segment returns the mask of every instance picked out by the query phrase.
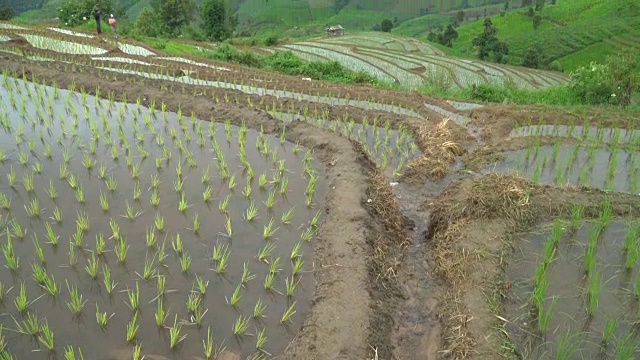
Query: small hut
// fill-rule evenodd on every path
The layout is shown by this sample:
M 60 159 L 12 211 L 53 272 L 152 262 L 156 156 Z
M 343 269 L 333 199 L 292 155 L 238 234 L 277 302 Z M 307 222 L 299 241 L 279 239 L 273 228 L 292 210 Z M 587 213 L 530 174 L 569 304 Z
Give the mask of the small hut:
M 340 35 L 344 35 L 344 28 L 340 25 L 336 25 L 338 26 L 332 26 L 325 29 L 328 35 L 335 36 Z

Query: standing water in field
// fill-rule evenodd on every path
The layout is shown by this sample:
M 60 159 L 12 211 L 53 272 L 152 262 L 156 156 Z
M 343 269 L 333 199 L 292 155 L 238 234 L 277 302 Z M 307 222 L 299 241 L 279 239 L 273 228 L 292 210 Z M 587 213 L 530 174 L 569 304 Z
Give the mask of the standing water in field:
M 0 134 L 0 213 L 8 234 L 1 239 L 4 258 L 0 278 L 6 314 L 1 320 L 8 351 L 19 359 L 49 359 L 50 348 L 63 355 L 69 346 L 80 348 L 86 359 L 108 359 L 115 348 L 131 354 L 135 344 L 142 344 L 141 354 L 155 354 L 174 359 L 200 357 L 224 348 L 244 356 L 260 351 L 279 355 L 292 340 L 307 314 L 314 285 L 312 272 L 312 242 L 317 230 L 327 189 L 320 168 L 308 150 L 278 138 L 242 127 L 200 121 L 190 116 L 146 108 L 136 104 L 117 103 L 74 92 L 29 83 L 4 76 L 0 89 L 0 121 L 3 130 Z
M 523 236 L 514 243 L 515 255 L 507 266 L 505 273 L 510 287 L 503 316 L 507 319 L 506 328 L 510 338 L 523 358 L 546 359 L 635 359 L 640 348 L 640 341 L 634 328 L 640 319 L 640 279 L 638 255 L 640 251 L 640 224 L 637 220 L 627 223 L 610 223 L 604 206 L 599 219 L 587 222 L 582 220 L 579 208 L 574 208 L 571 223 L 559 220 L 550 225 Z

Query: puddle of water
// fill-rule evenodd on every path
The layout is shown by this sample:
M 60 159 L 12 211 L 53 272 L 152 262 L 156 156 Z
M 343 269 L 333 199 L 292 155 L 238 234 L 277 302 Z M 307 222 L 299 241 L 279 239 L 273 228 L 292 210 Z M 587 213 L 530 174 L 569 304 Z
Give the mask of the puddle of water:
M 120 50 L 126 54 L 139 56 L 146 57 L 151 56 L 155 56 L 155 53 L 143 47 L 125 43 L 118 41 L 109 40 L 105 39 L 105 42 L 109 43 L 118 47 Z
M 553 146 L 540 146 L 537 151 L 532 147 L 525 149 L 503 153 L 505 160 L 486 166 L 485 171 L 516 172 L 522 176 L 544 184 L 570 184 L 590 187 L 608 191 L 638 193 L 638 167 L 640 163 L 640 155 L 636 152 L 631 152 L 601 148 L 594 146 L 587 147 L 579 146 L 555 145 Z
M 0 35 L 0 42 L 5 42 L 11 40 L 11 38 L 7 36 L 3 35 Z
M 629 130 L 617 128 L 608 128 L 592 126 L 578 126 L 556 125 L 528 125 L 530 126 L 519 127 L 511 131 L 510 136 L 514 137 L 529 136 L 546 136 L 569 137 L 584 141 L 586 140 L 610 143 L 628 143 L 636 145 L 640 145 L 640 130 Z
M 107 50 L 93 46 L 67 41 L 59 40 L 42 36 L 27 34 L 19 34 L 23 37 L 34 47 L 42 49 L 49 50 L 61 53 L 72 54 L 100 55 L 106 53 Z
M 464 111 L 465 110 L 469 110 L 478 109 L 484 107 L 484 105 L 480 104 L 462 102 L 447 100 L 447 104 L 448 103 L 453 107 L 458 110 Z
M 379 103 L 366 100 L 359 100 L 340 98 L 325 96 L 316 96 L 288 91 L 262 88 L 245 85 L 235 84 L 218 81 L 211 81 L 196 79 L 186 76 L 179 77 L 163 74 L 155 74 L 126 69 L 118 69 L 102 67 L 95 67 L 98 69 L 111 71 L 126 74 L 130 74 L 153 79 L 172 81 L 201 86 L 209 86 L 219 88 L 235 89 L 247 94 L 257 95 L 261 96 L 268 95 L 279 97 L 303 100 L 331 105 L 350 106 L 371 110 L 377 110 L 389 112 L 402 115 L 417 117 L 423 119 L 420 114 L 412 110 L 393 105 Z
M 296 278 L 297 284 L 292 298 L 286 295 L 286 279 L 292 277 L 291 253 L 318 209 L 322 208 L 327 189 L 321 174 L 318 179 L 312 209 L 306 206 L 305 148 L 294 154 L 294 144 L 250 130 L 246 130 L 246 158 L 255 174 L 249 200 L 245 195 L 246 173 L 241 166 L 238 127 L 213 124 L 213 136 L 237 185 L 232 191 L 216 169 L 217 157 L 208 133 L 210 124 L 171 113 L 154 112 L 132 104 L 122 104 L 6 78 L 6 82 L 0 86 L 0 97 L 11 100 L 0 103 L 1 132 L 0 143 L 4 159 L 0 166 L 0 190 L 11 202 L 8 209 L 0 210 L 4 220 L 14 219 L 26 233 L 21 241 L 14 231 L 11 241 L 20 266 L 14 273 L 2 267 L 0 277 L 5 289 L 13 288 L 4 298 L 11 304 L 24 280 L 28 299 L 36 301 L 27 308 L 40 319 L 46 318 L 55 335 L 55 350 L 60 355 L 67 344 L 81 347 L 85 358 L 102 359 L 113 349 L 131 347 L 126 340 L 126 328 L 134 313 L 127 307 L 127 289 L 140 288 L 137 341 L 155 352 L 174 360 L 202 355 L 202 342 L 210 325 L 216 345 L 224 342 L 228 349 L 246 355 L 255 351 L 256 336 L 235 337 L 231 330 L 239 315 L 249 318 L 248 332 L 254 334 L 264 326 L 268 340 L 263 349 L 274 354 L 281 353 L 295 335 L 309 309 L 309 301 L 314 288 L 313 274 L 302 271 Z M 188 335 L 176 350 L 169 350 L 169 329 L 158 328 L 154 319 L 157 277 L 142 280 L 146 260 L 153 260 L 155 272 L 166 277 L 165 308 L 170 310 L 166 326 L 172 326 L 174 316 L 185 323 L 180 335 Z M 19 359 L 49 359 L 50 353 L 41 346 L 33 337 L 6 331 L 5 335 L 9 351 Z M 47 274 L 54 276 L 62 290 L 58 296 L 43 295 L 45 291 L 32 279 L 31 265 L 40 263 L 33 240 L 36 235 L 43 250 Z M 96 258 L 110 269 L 111 278 L 117 285 L 111 295 L 106 293 L 102 268 L 94 281 L 85 269 L 96 247 L 95 237 L 104 234 L 105 252 Z M 193 291 L 196 274 L 209 283 L 200 308 L 205 313 L 201 328 L 192 323 L 193 317 L 186 309 L 186 301 Z M 264 290 L 264 280 L 271 269 L 256 255 L 268 243 L 276 246 L 267 258 L 272 262 L 280 256 L 272 291 Z M 64 280 L 76 285 L 86 304 L 80 316 L 73 316 L 66 304 L 70 299 Z M 110 218 L 116 222 L 129 247 L 124 264 L 118 262 L 115 251 L 117 240 L 111 238 Z M 216 274 L 212 253 L 217 244 L 230 246 L 231 254 L 224 273 Z M 69 156 L 67 170 L 82 186 L 85 199 L 81 204 L 69 180 L 58 176 L 65 157 Z M 165 232 L 155 231 L 158 243 L 148 249 L 145 232 L 154 225 L 156 214 L 162 214 Z M 235 308 L 226 303 L 242 280 L 244 263 L 255 277 L 239 290 L 241 297 Z M 181 271 L 180 255 L 171 248 L 176 234 L 180 234 L 184 253 L 193 259 L 186 274 Z M 82 237 L 81 247 L 70 246 L 76 232 L 78 214 L 87 214 L 90 224 Z M 281 160 L 287 169 L 281 174 L 288 179 L 285 195 L 281 195 L 279 186 L 269 182 L 278 171 Z M 312 266 L 312 242 L 301 241 L 300 251 L 305 270 Z M 227 216 L 219 211 L 218 204 L 229 196 L 227 210 L 234 232 L 231 240 L 224 235 Z M 12 306 L 6 306 L 3 325 L 7 328 L 16 328 L 9 315 L 20 321 L 26 319 Z M 96 305 L 112 317 L 104 329 L 97 325 L 94 314 Z M 212 198 L 209 205 L 202 200 L 206 184 L 201 179 L 208 165 Z M 281 316 L 293 301 L 297 301 L 291 325 L 280 325 Z M 259 298 L 266 305 L 265 318 L 253 319 L 254 306 Z M 263 238 L 264 227 L 273 216 L 276 232 L 270 241 Z M 187 208 L 183 213 L 178 208 L 181 197 L 175 188 L 181 177 Z M 100 166 L 105 166 L 105 179 L 114 178 L 117 188 L 111 193 L 100 175 Z M 264 156 L 255 146 L 260 136 L 267 142 L 271 153 Z M 257 218 L 250 222 L 244 218 L 252 200 L 257 207 Z M 60 244 L 48 244 L 46 224 L 50 224 Z M 39 201 L 39 216 L 29 216 L 27 209 L 35 198 Z M 158 265 L 159 251 L 164 238 L 166 243 L 164 266 Z M 290 208 L 294 209 L 289 225 L 281 223 L 281 216 Z M 126 217 L 128 205 L 139 215 L 133 221 Z M 195 213 L 200 218 L 198 235 L 192 230 Z M 70 248 L 74 249 L 78 263 L 70 268 Z M 52 200 L 47 193 L 51 181 L 58 196 Z M 271 210 L 266 207 L 271 190 L 276 201 Z M 108 202 L 108 211 L 103 211 L 100 199 L 102 193 Z M 151 203 L 154 191 L 161 197 L 156 208 Z M 264 190 L 259 187 L 261 173 L 267 175 Z M 127 151 L 122 138 L 128 143 L 132 166 L 128 166 Z M 197 166 L 193 168 L 186 160 L 187 150 Z M 25 190 L 31 176 L 34 184 L 32 193 Z M 61 212 L 61 224 L 55 221 L 55 208 Z M 15 173 L 15 186 L 11 187 L 7 177 Z M 312 159 L 308 166 L 318 169 L 321 165 Z M 199 129 L 202 125 L 203 146 L 199 145 Z M 92 169 L 86 169 L 87 158 L 94 162 Z M 179 163 L 183 173 L 180 178 L 176 172 Z M 159 184 L 153 185 L 152 176 L 158 176 Z M 117 160 L 112 159 L 114 150 L 119 155 Z M 172 155 L 167 159 L 163 147 Z M 134 166 L 139 174 L 134 181 Z M 145 159 L 141 149 L 149 153 Z
M 466 125 L 470 120 L 469 118 L 463 116 L 446 110 L 437 106 L 425 103 L 425 106 L 430 109 L 440 114 L 448 117 L 452 119 L 458 123 L 462 125 Z
M 145 62 L 137 60 L 124 57 L 92 57 L 91 59 L 95 61 L 109 61 L 126 63 L 133 64 L 138 64 L 147 66 L 151 66 L 152 64 Z
M 218 70 L 227 71 L 231 71 L 231 69 L 222 67 L 215 66 L 203 63 L 198 62 L 188 59 L 180 57 L 156 57 L 156 59 L 162 60 L 166 60 L 171 61 L 180 62 L 193 65 L 210 68 Z
M 89 38 L 94 38 L 94 36 L 92 35 L 87 34 L 79 32 L 70 31 L 70 30 L 52 27 L 50 27 L 47 29 L 54 31 L 65 34 L 75 36 Z
M 551 309 L 545 336 L 541 336 L 536 318 L 532 317 L 532 313 L 531 296 L 534 286 L 534 273 L 544 257 L 543 250 L 551 232 L 550 228 L 540 229 L 524 236 L 515 243 L 516 254 L 505 272 L 511 284 L 510 293 L 504 315 L 509 321 L 507 329 L 524 358 L 553 358 L 563 346 L 559 345 L 561 338 L 569 333 L 570 341 L 578 350 L 574 355 L 565 359 L 613 359 L 616 351 L 613 342 L 605 349 L 601 347 L 605 325 L 611 318 L 616 324 L 613 339 L 621 339 L 630 334 L 635 334 L 633 325 L 638 319 L 638 299 L 634 298 L 634 284 L 638 278 L 639 260 L 631 261 L 631 269 L 625 270 L 627 255 L 623 247 L 629 225 L 621 223 L 609 223 L 596 241 L 597 245 L 594 258 L 600 292 L 593 316 L 588 315 L 587 287 L 590 283 L 585 272 L 585 260 L 591 231 L 596 227 L 596 223 L 583 223 L 572 235 L 567 229 L 558 244 L 553 261 L 547 266 L 546 275 L 548 285 L 544 297 L 544 309 Z M 629 357 L 614 357 L 629 359 L 635 358 L 632 351 Z M 634 247 L 640 246 L 635 238 Z M 554 297 L 555 305 L 551 306 Z
M 275 118 L 285 122 L 298 121 L 308 122 L 318 127 L 335 132 L 361 143 L 370 153 L 372 158 L 384 174 L 390 179 L 397 179 L 402 173 L 404 167 L 408 162 L 421 154 L 410 133 L 407 129 L 393 130 L 387 125 L 370 123 L 356 123 L 355 120 L 345 122 L 342 118 L 330 119 L 323 115 L 319 114 L 311 116 L 298 115 L 271 111 L 270 114 Z
M 6 29 L 23 30 L 27 30 L 25 29 L 27 28 L 16 25 L 4 23 L 0 23 L 0 29 Z

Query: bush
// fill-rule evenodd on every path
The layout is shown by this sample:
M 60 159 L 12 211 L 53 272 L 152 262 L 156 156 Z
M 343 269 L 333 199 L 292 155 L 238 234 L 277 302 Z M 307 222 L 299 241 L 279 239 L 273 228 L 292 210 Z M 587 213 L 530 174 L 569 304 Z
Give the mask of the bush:
M 218 60 L 236 63 L 241 65 L 253 67 L 259 67 L 260 61 L 259 57 L 255 54 L 250 52 L 243 52 L 236 49 L 231 46 L 227 43 L 224 43 L 217 47 L 215 51 L 206 53 L 204 54 L 207 56 Z
M 158 24 L 159 20 L 156 14 L 151 7 L 144 7 L 140 13 L 135 23 L 135 34 L 139 36 L 153 37 L 157 37 L 159 34 L 159 26 Z
M 640 89 L 640 65 L 637 60 L 640 54 L 630 48 L 621 53 L 607 58 L 604 64 L 600 64 L 593 62 L 588 66 L 580 68 L 571 74 L 572 80 L 572 89 L 576 95 L 582 99 L 585 103 L 592 104 L 603 104 L 620 105 L 625 106 L 629 104 L 631 93 Z
M 79 1 L 67 1 L 61 4 L 58 8 L 58 17 L 60 24 L 65 26 L 74 27 L 93 20 L 94 9 L 95 7 L 95 1 L 89 0 L 81 0 Z M 106 19 L 111 9 L 111 1 L 106 0 L 102 0 L 100 7 L 102 14 L 102 18 Z
M 12 8 L 8 6 L 1 6 L 0 9 L 0 20 L 9 20 L 15 16 L 14 12 Z
M 381 23 L 381 30 L 384 32 L 390 32 L 393 27 L 393 24 L 391 20 L 389 19 L 384 19 Z

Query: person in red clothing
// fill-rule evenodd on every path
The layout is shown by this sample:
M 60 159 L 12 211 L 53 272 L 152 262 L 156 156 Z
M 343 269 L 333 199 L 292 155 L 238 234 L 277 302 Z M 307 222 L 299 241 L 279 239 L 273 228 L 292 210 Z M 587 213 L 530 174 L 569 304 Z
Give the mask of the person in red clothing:
M 116 27 L 116 23 L 117 23 L 116 19 L 115 19 L 113 14 L 110 14 L 109 23 L 109 24 L 112 29 L 113 33 L 117 36 Z

